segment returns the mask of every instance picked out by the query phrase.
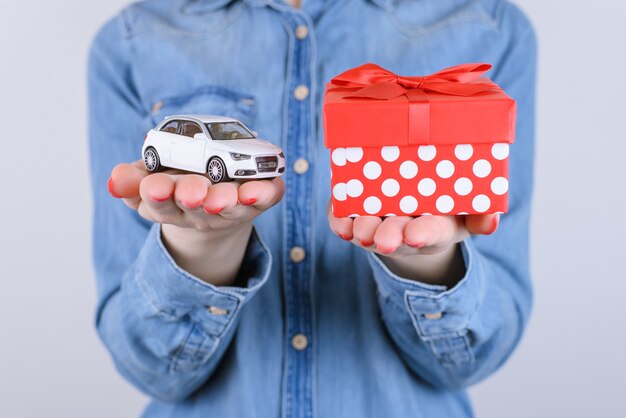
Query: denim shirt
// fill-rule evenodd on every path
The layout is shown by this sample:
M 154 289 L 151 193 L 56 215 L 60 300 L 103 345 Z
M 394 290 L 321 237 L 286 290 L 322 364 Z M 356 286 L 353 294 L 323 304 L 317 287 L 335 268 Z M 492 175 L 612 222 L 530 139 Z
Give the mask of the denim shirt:
M 94 253 L 99 301 L 96 318 L 97 329 L 121 375 L 153 399 L 143 414 L 147 417 L 416 417 L 441 418 L 473 416 L 465 388 L 490 375 L 504 363 L 520 340 L 532 304 L 528 254 L 528 230 L 533 164 L 535 37 L 529 22 L 517 8 L 503 0 L 305 0 L 298 10 L 279 0 L 150 0 L 131 5 L 101 28 L 91 48 L 89 66 L 91 170 L 95 202 Z M 495 65 L 488 75 L 518 101 L 518 132 L 510 153 L 510 210 L 493 236 L 473 236 L 460 243 L 467 273 L 453 288 L 420 283 L 392 274 L 379 257 L 335 236 L 328 227 L 326 207 L 330 195 L 329 154 L 323 143 L 321 107 L 324 86 L 334 75 L 366 62 L 373 62 L 405 76 L 428 73 L 463 62 L 487 62 Z M 282 148 L 287 158 L 286 193 L 281 203 L 258 217 L 235 287 L 215 287 L 179 268 L 162 243 L 159 225 L 150 223 L 107 193 L 106 182 L 115 163 L 138 160 L 145 133 L 165 116 L 183 112 L 234 116 Z M 289 258 L 294 247 L 304 249 L 304 260 Z M 306 159 L 309 168 L 294 170 L 295 160 Z

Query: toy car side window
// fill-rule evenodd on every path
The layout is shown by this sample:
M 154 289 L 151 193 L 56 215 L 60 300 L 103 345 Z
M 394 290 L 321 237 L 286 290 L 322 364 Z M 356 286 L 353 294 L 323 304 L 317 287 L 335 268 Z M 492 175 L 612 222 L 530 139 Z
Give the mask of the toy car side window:
M 177 132 L 179 121 L 170 121 L 161 128 L 162 133 L 163 132 L 174 133 L 174 134 L 177 133 Z
M 202 130 L 199 125 L 193 122 L 185 121 L 182 124 L 181 134 L 185 136 L 187 136 L 193 138 L 195 134 L 200 133 L 202 133 Z

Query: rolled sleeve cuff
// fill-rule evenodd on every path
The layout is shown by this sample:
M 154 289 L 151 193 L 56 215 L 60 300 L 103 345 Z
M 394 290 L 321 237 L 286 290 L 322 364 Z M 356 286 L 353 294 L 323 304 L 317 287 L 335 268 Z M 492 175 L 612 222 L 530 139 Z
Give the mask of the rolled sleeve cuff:
M 374 272 L 374 278 L 377 284 L 379 295 L 387 303 L 381 303 L 384 315 L 393 319 L 392 323 L 405 323 L 400 319 L 408 313 L 414 329 L 422 340 L 430 343 L 435 353 L 442 361 L 454 363 L 472 361 L 473 357 L 469 345 L 467 334 L 470 321 L 478 309 L 483 297 L 484 277 L 471 237 L 460 243 L 466 270 L 464 277 L 451 289 L 438 285 L 431 285 L 403 278 L 391 272 L 378 255 L 370 253 L 368 257 Z
M 202 325 L 206 332 L 214 336 L 220 336 L 232 321 L 241 307 L 266 283 L 270 274 L 272 260 L 270 252 L 253 228 L 247 247 L 237 283 L 247 283 L 245 287 L 226 286 L 219 287 L 203 281 L 179 267 L 169 253 L 162 242 L 160 224 L 153 224 L 137 262 L 134 277 L 138 286 L 155 308 L 161 312 L 177 318 L 188 316 Z

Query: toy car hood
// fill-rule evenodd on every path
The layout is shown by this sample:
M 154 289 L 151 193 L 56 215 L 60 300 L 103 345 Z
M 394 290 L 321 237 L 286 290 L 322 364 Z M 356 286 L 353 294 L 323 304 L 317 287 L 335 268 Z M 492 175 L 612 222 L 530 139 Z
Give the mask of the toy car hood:
M 273 144 L 269 142 L 257 139 L 241 139 L 237 140 L 220 140 L 219 142 L 227 151 L 240 153 L 245 154 L 263 154 L 269 152 L 273 149 L 279 152 L 280 148 Z

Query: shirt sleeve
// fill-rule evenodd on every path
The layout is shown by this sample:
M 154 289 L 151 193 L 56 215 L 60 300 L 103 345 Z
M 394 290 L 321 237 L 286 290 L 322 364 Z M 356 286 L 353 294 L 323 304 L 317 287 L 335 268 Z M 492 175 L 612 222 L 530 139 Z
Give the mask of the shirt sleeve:
M 131 63 L 132 41 L 127 37 L 123 18 L 119 17 L 106 24 L 96 37 L 90 50 L 88 75 L 89 91 L 89 133 L 92 183 L 94 202 L 93 254 L 97 280 L 98 304 L 96 319 L 97 331 L 122 375 L 142 391 L 157 399 L 171 401 L 184 399 L 209 378 L 232 339 L 239 314 L 247 302 L 268 279 L 272 262 L 270 253 L 253 229 L 236 283 L 242 286 L 217 287 L 202 281 L 177 266 L 161 241 L 160 226 L 146 221 L 107 192 L 107 181 L 112 168 L 119 162 L 136 160 L 140 154 L 144 134 L 150 127 L 150 118 L 137 92 Z
M 500 63 L 495 63 L 493 79 L 518 102 L 518 119 L 516 142 L 511 146 L 510 162 L 509 212 L 502 216 L 498 231 L 490 236 L 472 236 L 460 244 L 466 270 L 464 277 L 452 288 L 425 284 L 405 279 L 392 273 L 377 255 L 368 254 L 378 291 L 379 304 L 384 322 L 406 363 L 415 373 L 438 387 L 453 389 L 464 388 L 490 375 L 510 356 L 520 339 L 529 315 L 532 297 L 529 268 L 529 221 L 534 149 L 534 101 L 536 44 L 533 29 L 520 11 L 505 2 L 503 32 L 511 32 L 508 47 Z

